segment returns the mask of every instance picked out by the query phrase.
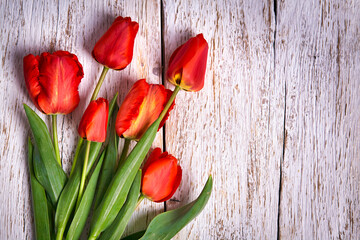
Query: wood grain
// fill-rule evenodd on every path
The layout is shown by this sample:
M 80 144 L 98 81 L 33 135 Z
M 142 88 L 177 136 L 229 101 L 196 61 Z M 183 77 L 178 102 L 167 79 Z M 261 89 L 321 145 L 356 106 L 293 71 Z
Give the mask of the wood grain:
M 278 11 L 278 24 L 276 40 L 276 76 L 286 81 L 286 117 L 285 124 L 286 132 L 284 161 L 282 168 L 282 182 L 280 216 L 280 238 L 287 239 L 359 239 L 360 233 L 360 184 L 360 136 L 359 122 L 360 118 L 359 106 L 360 74 L 360 35 L 359 31 L 360 21 L 359 13 L 360 5 L 358 1 L 280 1 Z
M 183 180 L 175 197 L 180 203 L 169 201 L 167 204 L 170 209 L 183 205 L 193 200 L 200 192 L 209 174 L 213 174 L 214 184 L 213 193 L 208 205 L 198 217 L 177 235 L 176 239 L 274 239 L 277 235 L 279 168 L 283 142 L 284 84 L 274 79 L 274 15 L 272 2 L 258 1 L 175 1 L 165 0 L 164 5 L 164 30 L 166 63 L 175 48 L 197 34 L 202 32 L 209 45 L 209 54 L 205 85 L 199 93 L 180 92 L 176 100 L 176 107 L 166 126 L 166 145 L 169 152 L 179 158 L 183 171 Z

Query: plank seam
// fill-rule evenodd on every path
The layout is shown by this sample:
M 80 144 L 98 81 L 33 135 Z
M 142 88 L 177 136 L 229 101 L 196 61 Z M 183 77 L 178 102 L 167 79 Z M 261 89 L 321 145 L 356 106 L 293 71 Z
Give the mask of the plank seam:
M 278 200 L 278 204 L 277 225 L 277 239 L 279 240 L 280 238 L 280 208 L 281 204 L 282 184 L 282 168 L 284 159 L 285 151 L 285 131 L 286 111 L 286 82 L 285 80 L 284 95 L 284 109 L 283 130 L 283 136 L 282 157 L 280 158 L 279 169 L 279 181 Z M 274 58 L 274 75 L 273 77 L 275 82 L 276 76 L 276 44 L 277 24 L 277 0 L 274 0 L 273 6 L 274 16 L 274 40 L 273 44 Z
M 164 1 L 160 0 L 160 25 L 161 43 L 161 76 L 162 84 L 165 85 L 165 53 L 164 34 L 164 7 L 163 2 Z M 166 121 L 162 128 L 163 136 L 163 151 L 166 151 Z M 168 211 L 167 210 L 166 200 L 165 202 L 164 200 L 164 212 Z

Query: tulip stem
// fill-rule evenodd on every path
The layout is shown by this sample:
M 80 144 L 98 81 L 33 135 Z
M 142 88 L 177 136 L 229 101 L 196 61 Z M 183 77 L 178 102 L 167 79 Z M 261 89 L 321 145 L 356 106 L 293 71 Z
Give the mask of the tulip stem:
M 84 161 L 82 174 L 81 179 L 79 193 L 77 201 L 76 208 L 77 209 L 80 203 L 83 193 L 85 182 L 87 168 L 89 156 L 90 149 L 91 143 L 91 141 L 87 141 L 86 148 L 85 158 Z
M 77 161 L 80 150 L 83 142 L 83 138 L 80 137 L 79 141 L 78 139 L 78 143 L 77 145 L 75 154 L 74 159 L 72 164 L 72 168 L 70 173 L 70 177 L 74 171 Z
M 55 152 L 56 157 L 57 161 L 61 167 L 62 165 L 60 157 L 58 142 L 57 129 L 57 115 L 53 114 L 55 115 L 51 115 L 52 117 L 52 125 L 53 141 Z
M 138 199 L 137 205 L 136 205 L 135 209 L 137 209 L 141 203 L 142 201 L 145 197 L 143 194 L 141 194 Z
M 103 70 L 96 86 L 94 90 L 93 94 L 91 98 L 91 101 L 95 100 L 97 97 L 100 89 L 107 73 L 109 69 L 108 67 L 104 66 Z
M 129 147 L 131 140 L 126 138 L 125 137 L 124 145 L 122 151 L 122 155 L 121 153 L 120 159 L 118 163 L 119 166 L 126 158 L 129 148 Z
M 162 121 L 162 120 L 168 111 L 174 100 L 176 96 L 181 88 L 178 86 L 176 86 L 169 100 L 163 110 L 159 116 L 160 121 Z

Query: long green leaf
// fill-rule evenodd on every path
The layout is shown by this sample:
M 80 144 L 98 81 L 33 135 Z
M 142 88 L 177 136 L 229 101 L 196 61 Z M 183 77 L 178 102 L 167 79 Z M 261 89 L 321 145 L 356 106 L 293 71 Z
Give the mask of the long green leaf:
M 115 172 L 116 161 L 118 152 L 118 142 L 119 138 L 116 133 L 114 127 L 115 125 L 116 113 L 114 112 L 113 120 L 111 125 L 111 129 L 109 131 L 109 142 L 106 148 L 106 153 L 104 161 L 98 182 L 97 189 L 95 197 L 94 209 L 96 209 L 100 203 L 106 191 L 106 190 L 110 183 L 113 176 L 114 176 Z
M 158 119 L 150 126 L 144 135 L 137 144 L 124 162 L 119 166 L 117 171 L 105 194 L 105 195 L 99 206 L 96 210 L 92 219 L 91 228 L 89 239 L 95 239 L 113 222 L 124 203 L 129 190 L 139 168 L 151 146 L 155 138 L 160 123 L 160 119 Z
M 137 240 L 139 239 L 145 234 L 146 230 L 142 230 L 144 231 L 140 231 L 127 236 L 123 238 L 120 239 L 122 240 Z
M 42 160 L 38 149 L 37 146 L 34 146 L 33 155 L 33 164 L 34 174 L 39 183 L 41 184 L 47 193 L 53 206 L 56 206 L 57 201 L 56 190 L 52 188 L 54 187 L 53 186 L 49 180 L 48 174 L 46 170 L 45 166 Z
M 160 214 L 153 219 L 150 223 L 145 233 L 141 238 L 141 240 L 169 240 L 173 237 L 184 227 L 200 213 L 203 209 L 207 203 L 210 197 L 212 188 L 212 178 L 210 175 L 199 197 L 194 201 L 180 208 L 166 212 Z
M 125 229 L 127 224 L 136 208 L 140 191 L 141 181 L 141 170 L 138 170 L 138 172 L 132 185 L 128 195 L 125 203 L 121 209 L 119 213 L 113 222 L 100 236 L 99 240 L 116 240 L 120 239 Z
M 55 228 L 57 232 L 57 239 L 62 239 L 66 226 L 75 206 L 78 194 L 80 183 L 81 172 L 81 168 L 83 161 L 82 157 L 80 161 L 77 162 L 76 166 L 74 171 L 60 196 L 57 207 L 55 217 Z
M 68 231 L 66 239 L 72 240 L 73 239 L 79 239 L 86 222 L 86 220 L 89 214 L 94 197 L 97 182 L 100 171 L 104 158 L 104 153 L 103 153 L 100 158 L 98 163 L 90 179 L 83 196 L 81 200 L 80 204 L 75 214 L 72 222 Z
M 80 183 L 83 161 L 85 154 L 85 145 L 84 143 L 80 151 L 79 158 L 75 167 L 74 171 L 66 185 L 60 197 L 58 202 L 58 206 L 56 210 L 55 219 L 55 227 L 57 231 L 57 239 L 62 239 L 64 233 L 69 219 L 72 213 L 75 206 L 78 194 Z M 102 143 L 96 142 L 92 142 L 90 149 L 89 160 L 86 175 L 88 175 L 99 154 L 101 149 Z M 109 107 L 109 114 L 113 114 L 112 113 L 115 107 L 118 94 L 116 94 L 111 101 Z
M 47 199 L 48 212 L 49 222 L 50 233 L 51 239 L 55 239 L 55 234 L 54 221 L 54 217 L 55 213 L 52 203 Z
M 29 107 L 25 103 L 24 105 L 25 111 L 35 140 L 35 144 L 39 150 L 39 154 L 43 163 L 44 171 L 46 171 L 50 188 L 46 189 L 47 193 L 51 196 L 53 204 L 55 205 L 64 187 L 67 180 L 67 177 L 63 170 L 56 160 L 55 152 L 50 135 L 46 126 L 42 119 Z
M 45 191 L 41 185 L 37 180 L 34 174 L 32 157 L 33 155 L 33 146 L 29 138 L 28 143 L 28 156 L 30 176 L 32 196 L 32 201 L 35 223 L 36 239 L 43 240 L 51 239 L 49 212 L 48 211 L 48 204 Z

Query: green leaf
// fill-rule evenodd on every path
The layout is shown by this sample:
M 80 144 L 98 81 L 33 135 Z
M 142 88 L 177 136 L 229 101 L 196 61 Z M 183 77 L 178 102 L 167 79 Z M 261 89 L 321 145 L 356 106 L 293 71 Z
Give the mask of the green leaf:
M 41 184 L 37 180 L 34 174 L 32 158 L 33 154 L 33 146 L 29 138 L 28 143 L 28 156 L 30 176 L 32 196 L 32 202 L 34 215 L 35 225 L 36 239 L 42 240 L 51 239 L 50 227 L 50 223 L 48 207 L 48 203 L 45 191 Z
M 127 236 L 123 238 L 120 239 L 122 240 L 137 240 L 139 239 L 145 234 L 146 230 L 142 230 L 144 231 L 140 231 Z
M 53 187 L 53 186 L 49 180 L 48 174 L 46 170 L 45 166 L 40 156 L 39 150 L 36 145 L 35 147 L 34 145 L 33 156 L 33 167 L 35 176 L 38 181 L 43 187 L 46 191 L 48 195 L 53 206 L 56 206 L 57 200 L 56 192 Z
M 79 239 L 80 237 L 86 222 L 86 220 L 89 214 L 94 197 L 98 178 L 105 154 L 103 153 L 100 158 L 94 171 L 87 185 L 86 189 L 79 205 L 78 209 L 77 209 L 72 222 L 68 231 L 66 239 L 72 240 L 73 239 Z
M 140 191 L 141 181 L 141 170 L 138 170 L 138 172 L 132 185 L 128 195 L 125 203 L 121 209 L 119 213 L 113 222 L 100 236 L 99 240 L 116 240 L 120 239 L 127 225 L 127 224 L 136 208 Z
M 113 120 L 111 126 L 111 130 L 109 130 L 110 134 L 109 138 L 109 142 L 106 148 L 106 153 L 103 165 L 101 171 L 97 187 L 97 192 L 96 190 L 94 209 L 96 209 L 100 203 L 105 193 L 107 188 L 110 184 L 111 180 L 115 173 L 117 156 L 118 152 L 118 143 L 119 137 L 118 137 L 114 128 L 115 124 L 116 117 L 116 113 L 114 112 Z
M 55 152 L 50 135 L 46 126 L 43 120 L 31 109 L 25 104 L 24 105 L 25 111 L 33 133 L 35 141 L 35 146 L 38 148 L 40 157 L 43 164 L 41 172 L 45 172 L 48 179 L 48 184 L 46 190 L 49 195 L 50 195 L 52 203 L 53 203 L 55 207 L 61 192 L 63 189 L 67 180 L 67 177 L 63 170 L 56 160 Z
M 55 231 L 54 224 L 54 218 L 55 212 L 52 204 L 49 199 L 47 199 L 48 213 L 49 220 L 49 224 L 51 239 L 55 239 L 55 234 L 54 229 Z
M 99 206 L 95 211 L 92 219 L 91 228 L 89 239 L 96 239 L 100 234 L 103 231 L 113 222 L 125 201 L 131 185 L 135 178 L 136 174 L 152 144 L 156 135 L 160 123 L 160 119 L 157 119 L 148 129 L 124 162 L 120 164 L 114 177 L 107 190 L 104 197 Z
M 212 188 L 212 179 L 211 175 L 210 175 L 205 186 L 204 187 L 202 192 L 198 198 L 194 201 L 180 208 L 166 212 L 160 214 L 153 219 L 150 223 L 145 233 L 141 238 L 141 240 L 169 240 L 173 237 L 184 227 L 200 213 L 203 209 L 207 203 L 210 197 Z
M 57 239 L 62 239 L 66 226 L 75 206 L 78 194 L 80 184 L 81 172 L 82 168 L 83 158 L 77 162 L 75 169 L 64 189 L 60 196 L 57 207 L 55 217 L 55 228 L 57 232 Z
M 110 102 L 109 107 L 109 112 L 108 125 L 108 127 L 111 120 L 110 116 L 112 116 L 113 112 L 115 113 L 113 114 L 117 114 L 114 112 L 114 110 L 118 109 L 117 102 L 118 93 L 116 93 Z
M 85 144 L 83 144 L 79 154 L 79 157 L 73 173 L 70 178 L 65 187 L 59 199 L 58 204 L 56 211 L 55 218 L 55 227 L 57 231 L 57 239 L 62 239 L 64 233 L 69 219 L 72 213 L 76 203 L 80 184 L 81 174 L 83 162 L 85 155 Z M 86 175 L 88 175 L 99 154 L 101 149 L 102 143 L 96 142 L 92 142 L 90 147 L 90 151 L 88 165 Z M 114 108 L 116 105 L 117 93 L 112 100 L 109 106 L 109 115 L 113 112 Z

